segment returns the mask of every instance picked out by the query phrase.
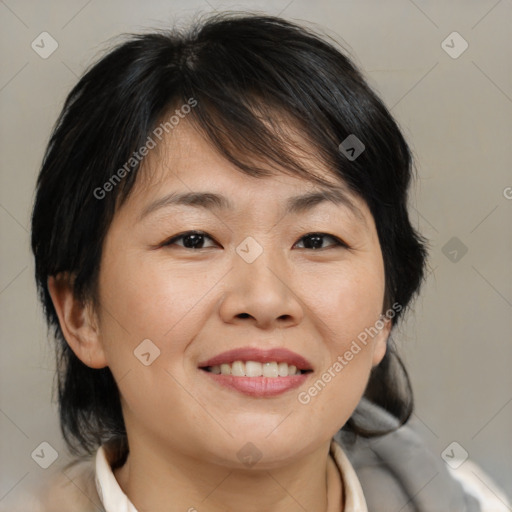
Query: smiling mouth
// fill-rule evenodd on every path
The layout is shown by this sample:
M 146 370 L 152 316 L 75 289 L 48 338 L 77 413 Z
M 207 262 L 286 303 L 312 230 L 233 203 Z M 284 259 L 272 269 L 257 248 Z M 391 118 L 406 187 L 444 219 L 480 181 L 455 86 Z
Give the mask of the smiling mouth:
M 302 370 L 285 362 L 280 362 L 274 361 L 270 362 L 244 361 L 239 360 L 231 363 L 225 363 L 218 365 L 200 367 L 200 369 L 210 373 L 224 375 L 229 375 L 237 377 L 259 377 L 278 378 L 295 376 L 311 372 L 313 370 Z

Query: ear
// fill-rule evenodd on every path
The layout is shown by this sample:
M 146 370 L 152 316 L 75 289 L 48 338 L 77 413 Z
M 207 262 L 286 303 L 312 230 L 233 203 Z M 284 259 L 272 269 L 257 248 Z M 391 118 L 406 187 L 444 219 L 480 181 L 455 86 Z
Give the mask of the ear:
M 60 326 L 65 339 L 70 347 L 78 358 L 89 367 L 98 369 L 107 366 L 107 362 L 101 341 L 97 318 L 91 303 L 84 303 L 75 297 L 73 283 L 73 277 L 66 273 L 62 273 L 48 278 L 48 287 L 51 298 L 59 319 Z
M 384 357 L 386 353 L 387 347 L 387 343 L 392 327 L 392 319 L 385 317 L 380 319 L 383 322 L 384 326 L 374 338 L 372 366 L 377 366 L 381 362 Z

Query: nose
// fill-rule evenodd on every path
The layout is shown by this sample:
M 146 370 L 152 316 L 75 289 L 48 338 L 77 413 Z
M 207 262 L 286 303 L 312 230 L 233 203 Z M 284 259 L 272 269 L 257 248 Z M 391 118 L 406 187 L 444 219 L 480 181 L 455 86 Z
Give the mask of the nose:
M 276 258 L 271 256 L 270 251 L 265 250 L 255 261 L 249 263 L 235 253 L 232 270 L 226 277 L 223 299 L 220 306 L 220 314 L 224 322 L 233 324 L 250 322 L 262 329 L 286 328 L 299 324 L 302 320 L 304 313 L 304 309 L 301 301 L 294 289 L 292 275 L 289 270 L 284 271 L 284 265 L 279 263 Z

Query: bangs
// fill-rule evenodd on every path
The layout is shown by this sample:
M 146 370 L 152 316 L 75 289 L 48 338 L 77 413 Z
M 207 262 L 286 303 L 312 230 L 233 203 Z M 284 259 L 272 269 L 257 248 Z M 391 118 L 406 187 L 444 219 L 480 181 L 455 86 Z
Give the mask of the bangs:
M 338 57 L 327 44 L 315 38 L 318 47 L 315 55 L 299 41 L 304 35 L 289 31 L 287 44 L 294 48 L 293 53 L 270 31 L 251 38 L 252 21 L 221 16 L 217 24 L 214 16 L 201 31 L 189 33 L 188 37 L 176 36 L 175 52 L 171 55 L 162 52 L 158 59 L 167 59 L 156 88 L 150 93 L 156 108 L 151 114 L 153 122 L 142 136 L 146 136 L 192 98 L 197 103 L 185 117 L 220 154 L 242 171 L 256 177 L 270 176 L 273 171 L 299 176 L 323 186 L 333 185 L 325 176 L 326 171 L 366 201 L 361 175 L 368 174 L 368 162 L 364 154 L 356 161 L 349 161 L 339 150 L 340 142 L 352 133 L 365 142 L 371 130 L 369 120 L 377 105 L 367 105 L 365 110 L 361 110 L 361 99 L 368 94 L 358 72 L 340 53 Z M 127 179 L 119 191 L 121 205 L 129 194 L 134 179 Z
M 183 94 L 196 104 L 180 122 L 189 123 L 202 138 L 224 158 L 242 172 L 256 178 L 270 177 L 279 174 L 297 176 L 326 188 L 333 187 L 333 178 L 339 182 L 339 186 L 344 188 L 341 180 L 335 170 L 335 163 L 330 154 L 322 154 L 322 148 L 308 133 L 302 121 L 279 106 L 266 103 L 255 93 L 239 97 L 214 98 L 195 92 L 187 93 Z M 161 135 L 162 127 L 174 117 L 173 113 L 184 107 L 188 102 L 179 100 L 159 120 L 157 127 L 150 133 Z M 155 161 L 162 160 L 172 166 L 173 154 L 166 152 L 163 156 L 156 147 Z M 146 173 L 153 162 L 153 154 L 149 162 L 141 162 L 140 179 L 145 181 L 148 177 Z M 169 136 L 174 138 L 174 132 L 170 131 L 158 144 L 163 146 Z M 129 190 L 125 188 L 122 201 L 129 195 Z

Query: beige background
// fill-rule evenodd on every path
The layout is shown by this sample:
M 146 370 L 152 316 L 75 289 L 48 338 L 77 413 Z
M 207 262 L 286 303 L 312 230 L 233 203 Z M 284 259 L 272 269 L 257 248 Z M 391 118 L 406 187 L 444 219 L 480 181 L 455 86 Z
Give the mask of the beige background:
M 510 24 L 512 9 L 511 1 L 375 1 L 296 0 L 231 2 L 203 1 L 81 0 L 45 2 L 22 0 L 0 1 L 1 70 L 0 75 L 0 158 L 1 172 L 0 203 L 1 252 L 0 283 L 1 374 L 0 381 L 0 501 L 10 499 L 45 473 L 30 457 L 34 449 L 45 440 L 66 458 L 51 397 L 53 373 L 53 351 L 36 298 L 29 241 L 29 220 L 36 176 L 51 129 L 65 97 L 79 75 L 106 46 L 106 40 L 120 33 L 168 26 L 176 20 L 187 20 L 198 11 L 207 12 L 217 9 L 255 9 L 314 25 L 344 44 L 398 120 L 415 152 L 419 176 L 411 195 L 412 222 L 431 240 L 430 274 L 414 312 L 395 335 L 412 376 L 417 402 L 415 421 L 421 425 L 426 441 L 438 455 L 455 440 L 512 496 L 512 280 L 511 263 L 512 175 L 511 171 L 512 71 Z M 31 43 L 42 32 L 47 30 L 60 46 L 49 58 L 43 59 L 31 49 Z M 467 50 L 455 60 L 441 48 L 442 41 L 455 30 L 470 44 Z M 455 263 L 445 245 L 454 236 L 467 247 L 467 253 Z

